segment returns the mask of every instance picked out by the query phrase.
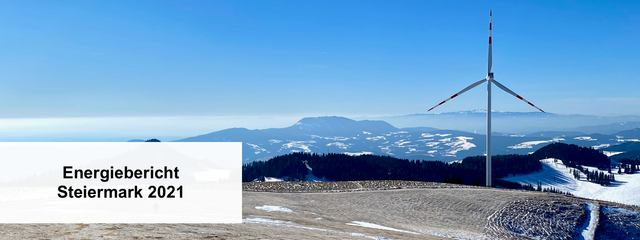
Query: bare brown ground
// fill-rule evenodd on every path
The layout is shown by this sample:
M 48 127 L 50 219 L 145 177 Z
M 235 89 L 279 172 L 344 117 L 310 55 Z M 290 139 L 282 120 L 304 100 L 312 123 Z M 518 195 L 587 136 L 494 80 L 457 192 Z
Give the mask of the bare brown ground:
M 475 239 L 511 239 L 529 236 L 564 236 L 557 239 L 567 239 L 584 221 L 584 200 L 555 194 L 482 188 L 446 184 L 391 181 L 364 181 L 366 182 L 327 183 L 299 185 L 295 183 L 259 183 L 243 184 L 243 224 L 6 224 L 0 225 L 0 239 L 216 239 L 448 239 L 452 238 Z M 387 230 L 351 225 L 355 221 L 371 223 L 395 229 Z M 255 208 L 266 205 L 286 207 L 293 212 L 269 211 Z

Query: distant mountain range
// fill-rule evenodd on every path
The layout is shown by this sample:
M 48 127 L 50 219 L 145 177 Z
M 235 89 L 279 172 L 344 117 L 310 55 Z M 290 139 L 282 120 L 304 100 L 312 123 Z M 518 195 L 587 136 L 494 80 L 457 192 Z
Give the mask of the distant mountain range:
M 636 128 L 640 128 L 640 116 L 602 116 L 580 115 L 566 115 L 550 113 L 532 112 L 506 112 L 492 111 L 492 130 L 498 132 L 504 132 L 522 134 L 544 131 L 575 131 L 590 134 L 594 133 L 609 134 L 613 134 L 622 131 Z M 480 133 L 484 133 L 486 126 L 486 110 L 474 110 L 470 111 L 451 112 L 436 114 L 415 114 L 399 116 L 373 117 L 368 117 L 365 119 L 385 121 L 397 127 L 410 127 L 427 126 L 442 129 L 449 129 Z M 363 118 L 355 118 L 358 120 Z
M 294 152 L 321 153 L 343 153 L 353 155 L 369 154 L 386 155 L 409 159 L 453 161 L 462 159 L 468 156 L 483 155 L 485 151 L 485 135 L 455 130 L 442 130 L 430 127 L 416 127 L 398 128 L 384 121 L 378 120 L 362 120 L 358 121 L 342 117 L 310 117 L 302 119 L 290 127 L 253 130 L 242 128 L 233 128 L 178 140 L 178 142 L 243 142 L 243 163 L 259 160 L 267 160 L 272 157 Z M 581 131 L 573 130 L 532 132 L 527 134 L 493 133 L 493 145 L 492 154 L 524 154 L 532 152 L 550 143 L 560 142 L 595 148 L 604 148 L 627 142 L 640 141 L 640 129 L 628 129 L 640 124 L 627 122 L 581 128 L 594 131 Z M 538 116 L 543 118 L 557 115 L 537 113 L 500 113 L 495 116 Z M 593 133 L 600 128 L 608 134 Z M 458 114 L 484 114 L 471 112 Z M 617 128 L 624 129 L 617 132 L 611 132 Z M 485 119 L 480 120 L 483 124 Z

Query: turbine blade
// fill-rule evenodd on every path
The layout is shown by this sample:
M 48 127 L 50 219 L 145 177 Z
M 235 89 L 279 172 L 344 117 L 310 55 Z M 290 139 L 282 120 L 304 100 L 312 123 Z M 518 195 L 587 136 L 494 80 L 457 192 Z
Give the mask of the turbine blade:
M 544 111 L 522 97 L 506 87 L 498 82 L 494 79 L 491 81 L 497 85 L 495 86 L 497 86 L 506 92 L 527 103 L 528 104 L 542 112 L 545 113 L 545 111 Z
M 487 74 L 488 76 L 491 71 L 492 65 L 492 27 L 492 10 L 490 10 L 490 16 L 489 35 L 489 41 L 488 60 L 488 72 Z
M 450 100 L 473 88 L 477 86 L 486 81 L 486 79 L 482 79 L 482 80 L 476 82 L 465 88 L 459 92 L 453 95 L 449 98 L 445 100 L 428 110 L 428 112 Z

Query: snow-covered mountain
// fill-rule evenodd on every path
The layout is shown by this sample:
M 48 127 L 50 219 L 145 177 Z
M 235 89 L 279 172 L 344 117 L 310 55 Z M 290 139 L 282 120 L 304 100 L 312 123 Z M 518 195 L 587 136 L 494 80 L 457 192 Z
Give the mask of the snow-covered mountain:
M 243 142 L 243 163 L 259 160 L 266 160 L 272 157 L 292 152 L 341 153 L 356 155 L 367 154 L 389 155 L 394 157 L 410 159 L 451 161 L 460 160 L 467 156 L 482 155 L 485 151 L 485 135 L 453 130 L 443 130 L 427 127 L 405 128 L 397 128 L 383 121 L 362 120 L 358 121 L 342 117 L 311 117 L 302 119 L 290 127 L 258 130 L 251 130 L 243 128 L 233 128 L 179 140 L 183 142 L 207 142 L 212 141 L 231 142 Z M 556 142 L 570 143 L 585 146 L 599 148 L 607 147 L 627 141 L 639 141 L 632 135 L 627 136 L 616 134 L 611 135 L 595 134 L 588 134 L 575 131 L 571 132 L 543 132 L 529 135 L 507 134 L 493 134 L 493 154 L 524 154 L 532 152 L 549 143 Z

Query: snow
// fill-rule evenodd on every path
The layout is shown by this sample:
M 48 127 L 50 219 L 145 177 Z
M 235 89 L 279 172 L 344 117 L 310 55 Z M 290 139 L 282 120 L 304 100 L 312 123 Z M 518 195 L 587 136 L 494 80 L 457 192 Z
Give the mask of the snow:
M 427 142 L 426 145 L 428 147 L 433 147 L 441 143 L 439 142 Z
M 383 152 L 389 155 L 394 155 L 391 151 L 390 147 L 388 146 L 378 146 L 382 152 Z
M 325 137 L 325 139 L 336 141 L 346 141 L 351 139 L 352 138 L 344 137 Z
M 575 137 L 574 139 L 578 140 L 593 141 L 597 140 L 598 139 L 594 139 L 589 136 L 583 136 L 581 137 Z
M 323 178 L 320 178 L 316 176 L 310 172 L 310 173 L 305 176 L 305 181 L 314 182 L 329 182 L 329 181 Z
M 584 240 L 593 240 L 596 228 L 596 226 L 598 222 L 598 212 L 599 212 L 595 205 L 591 203 L 587 203 L 587 207 L 586 208 L 588 216 L 587 220 L 582 228 L 582 230 L 581 235 Z
M 426 139 L 420 139 L 415 141 L 419 141 L 424 142 L 428 141 L 432 141 L 435 139 L 433 138 L 428 138 Z
M 551 159 L 545 159 L 541 161 L 543 165 L 543 170 L 530 174 L 504 178 L 504 180 L 526 184 L 530 184 L 535 186 L 540 182 L 543 187 L 553 187 L 560 191 L 567 192 L 579 197 L 601 200 L 611 201 L 625 204 L 640 205 L 640 198 L 636 196 L 640 195 L 640 173 L 634 174 L 618 174 L 616 169 L 611 169 L 616 181 L 609 186 L 604 186 L 586 181 L 586 177 L 583 173 L 580 180 L 576 180 L 570 172 L 571 168 L 567 168 L 560 160 L 556 163 Z M 591 171 L 598 169 L 591 167 L 585 167 Z
M 608 157 L 609 157 L 619 154 L 624 153 L 622 152 L 607 151 L 603 151 L 603 155 L 604 154 Z
M 284 180 L 280 178 L 270 177 L 265 177 L 265 182 L 279 182 Z
M 245 143 L 254 149 L 256 151 L 253 153 L 258 154 L 262 152 L 269 152 L 266 149 L 262 148 L 255 144 L 247 143 Z
M 292 148 L 299 148 L 303 150 L 305 152 L 311 152 L 310 148 L 309 150 L 310 145 L 307 144 L 313 143 L 317 143 L 314 141 L 290 141 L 289 143 L 283 144 L 283 146 L 280 150 Z
M 366 222 L 358 221 L 353 221 L 350 223 L 345 223 L 348 225 L 365 227 L 370 228 L 385 230 L 401 232 L 406 233 L 415 234 L 420 234 L 416 232 L 415 232 L 397 229 L 380 225 Z
M 270 212 L 294 212 L 291 209 L 280 206 L 262 205 L 264 206 L 256 206 L 255 208 L 260 210 L 264 210 Z
M 472 143 L 467 141 L 467 140 L 471 140 L 474 138 L 461 136 L 459 137 L 455 137 L 459 140 L 451 142 L 444 144 L 451 147 L 450 149 L 446 151 L 447 154 L 455 156 L 456 153 L 460 151 L 467 150 L 468 150 L 473 147 L 476 147 L 476 145 Z
M 329 181 L 323 178 L 320 178 L 314 175 L 312 171 L 313 169 L 309 166 L 307 161 L 303 161 L 303 162 L 308 170 L 308 173 L 305 177 L 305 181 L 312 182 L 327 182 Z
M 334 146 L 338 147 L 340 149 L 346 150 L 348 148 L 353 144 L 347 144 L 340 142 L 333 142 L 335 143 L 330 143 L 326 144 L 327 147 Z
M 369 155 L 374 154 L 371 152 L 363 151 L 361 152 L 354 152 L 356 153 L 349 152 L 345 152 L 343 153 L 351 156 Z
M 298 228 L 302 229 L 333 233 L 354 236 L 359 237 L 363 237 L 373 239 L 388 239 L 384 237 L 371 236 L 360 233 L 344 232 L 333 230 L 318 228 L 298 225 L 289 221 L 274 220 L 270 219 L 258 218 L 243 218 L 243 223 L 263 224 L 268 225 L 288 227 Z
M 555 142 L 563 141 L 566 139 L 560 138 L 553 138 L 555 139 L 544 141 L 530 141 L 521 143 L 513 146 L 509 146 L 508 148 L 512 149 L 516 149 L 533 148 L 533 145 L 537 145 L 539 144 Z
M 409 132 L 406 131 L 400 131 L 396 132 L 391 132 L 390 134 L 396 135 L 399 134 L 404 134 Z
M 380 139 L 385 140 L 387 139 L 383 136 L 377 136 L 375 137 L 368 137 L 365 139 L 375 141 L 377 140 L 382 140 Z
M 259 223 L 272 225 L 285 224 L 289 224 L 292 222 L 287 222 L 279 220 L 266 219 L 262 218 L 247 218 L 242 220 L 244 221 L 242 222 L 251 223 Z
M 427 133 L 423 133 L 422 132 L 421 137 L 433 137 L 437 136 L 442 137 L 446 137 L 451 135 L 453 134 L 433 134 Z
M 346 141 L 351 139 L 351 138 L 338 136 L 330 137 L 324 137 L 316 135 L 311 135 L 311 138 L 319 138 L 328 140 L 337 141 Z M 353 138 L 354 140 L 355 138 L 355 137 Z
M 602 144 L 598 145 L 592 146 L 592 148 L 597 150 L 598 149 L 602 148 L 606 148 L 610 146 L 612 144 Z
M 631 215 L 635 215 L 636 217 L 640 217 L 640 213 L 638 213 L 638 212 L 626 209 L 613 207 L 604 207 L 603 210 L 604 211 L 607 213 L 612 214 L 618 214 Z

